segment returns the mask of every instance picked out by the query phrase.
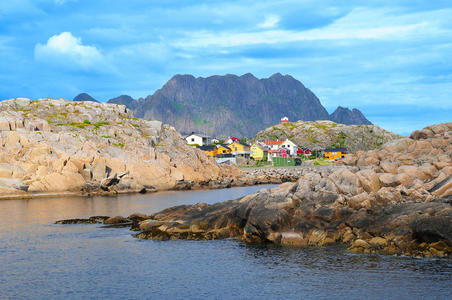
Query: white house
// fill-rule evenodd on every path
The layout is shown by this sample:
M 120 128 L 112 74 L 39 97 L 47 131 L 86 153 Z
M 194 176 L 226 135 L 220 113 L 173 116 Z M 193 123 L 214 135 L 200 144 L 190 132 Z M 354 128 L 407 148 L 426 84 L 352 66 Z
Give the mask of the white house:
M 284 116 L 286 117 L 281 118 L 281 123 L 288 123 L 289 121 L 288 117 Z
M 277 141 L 263 141 L 264 144 L 271 150 L 278 150 L 281 146 L 283 143 L 283 141 L 279 141 L 279 140 Z
M 185 137 L 187 144 L 192 145 L 200 145 L 198 146 L 210 145 L 212 142 L 210 137 L 203 134 L 199 134 L 191 133 L 191 134 Z
M 281 145 L 282 148 L 286 149 L 289 155 L 295 155 L 297 154 L 298 146 L 294 143 L 288 139 L 286 139 Z

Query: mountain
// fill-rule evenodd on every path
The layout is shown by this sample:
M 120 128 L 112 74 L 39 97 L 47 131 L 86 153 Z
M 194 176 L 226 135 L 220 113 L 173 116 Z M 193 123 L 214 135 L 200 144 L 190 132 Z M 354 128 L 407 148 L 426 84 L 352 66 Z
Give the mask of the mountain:
M 138 105 L 138 101 L 137 101 L 130 96 L 126 95 L 121 95 L 121 96 L 114 98 L 111 99 L 107 101 L 109 103 L 120 104 L 124 105 L 129 108 L 129 109 L 134 110 L 136 109 Z
M 340 106 L 331 114 L 329 119 L 334 122 L 349 125 L 355 124 L 372 125 L 372 123 L 364 117 L 364 115 L 359 110 L 355 108 L 351 110 L 350 109 Z
M 160 120 L 174 126 L 179 132 L 186 133 L 195 131 L 215 136 L 225 136 L 234 135 L 251 137 L 264 128 L 279 122 L 281 118 L 285 116 L 294 121 L 301 120 L 307 121 L 324 120 L 329 120 L 330 116 L 314 93 L 297 80 L 291 76 L 277 73 L 268 78 L 259 79 L 249 73 L 240 76 L 228 74 L 223 76 L 197 77 L 190 75 L 175 75 L 160 89 L 153 94 L 137 101 L 125 95 L 109 100 L 110 103 L 122 103 L 132 110 L 137 117 Z M 351 113 L 344 116 L 342 122 L 357 124 L 363 124 L 356 115 L 355 108 Z
M 259 132 L 254 139 L 259 141 L 268 140 L 282 140 L 289 139 L 301 147 L 306 147 L 312 150 L 319 150 L 327 148 L 345 147 L 349 152 L 364 151 L 375 149 L 388 142 L 402 137 L 386 130 L 374 125 L 347 125 L 335 123 L 331 121 L 317 121 L 313 122 L 305 121 L 296 121 L 298 122 L 279 123 Z
M 74 97 L 73 101 L 86 101 L 99 102 L 88 94 L 86 93 L 81 93 L 79 94 L 75 97 Z

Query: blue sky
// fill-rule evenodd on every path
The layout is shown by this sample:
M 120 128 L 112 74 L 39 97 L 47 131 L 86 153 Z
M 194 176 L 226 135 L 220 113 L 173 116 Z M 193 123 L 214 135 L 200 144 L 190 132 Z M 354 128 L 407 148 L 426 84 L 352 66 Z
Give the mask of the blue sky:
M 339 105 L 358 108 L 375 124 L 401 134 L 435 123 L 452 121 L 452 1 L 384 1 L 340 1 L 304 1 L 300 0 L 260 1 L 123 0 L 11 0 L 0 2 L 0 99 L 19 97 L 37 98 L 50 97 L 71 99 L 80 92 L 87 92 L 102 101 L 125 93 L 137 98 L 151 94 L 175 74 L 192 74 L 196 76 L 206 76 L 230 73 L 240 75 L 249 72 L 260 78 L 278 72 L 292 75 L 315 93 L 330 113 Z

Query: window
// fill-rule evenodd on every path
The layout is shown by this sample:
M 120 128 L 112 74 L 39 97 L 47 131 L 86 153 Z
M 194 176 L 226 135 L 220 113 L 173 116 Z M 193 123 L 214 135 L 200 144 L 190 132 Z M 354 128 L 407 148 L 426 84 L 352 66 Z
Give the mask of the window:
M 191 141 L 194 142 L 196 140 L 193 138 L 191 138 Z

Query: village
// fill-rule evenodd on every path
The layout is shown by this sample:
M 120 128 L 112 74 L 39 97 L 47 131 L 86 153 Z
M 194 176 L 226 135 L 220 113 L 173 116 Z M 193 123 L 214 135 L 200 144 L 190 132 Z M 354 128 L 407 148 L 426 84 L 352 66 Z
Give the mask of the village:
M 333 162 L 344 158 L 347 152 L 346 148 L 327 148 L 320 151 L 312 151 L 302 145 L 298 145 L 289 139 L 281 140 L 274 140 L 254 141 L 251 145 L 247 143 L 247 138 L 229 137 L 222 139 L 213 138 L 203 134 L 193 132 L 185 137 L 187 144 L 198 148 L 203 151 L 208 155 L 214 157 L 218 164 L 226 163 L 230 164 L 243 165 L 263 166 L 267 165 L 276 166 L 294 166 L 301 165 L 303 160 L 320 160 L 328 162 Z M 289 121 L 287 117 L 283 117 L 280 123 L 288 123 Z

